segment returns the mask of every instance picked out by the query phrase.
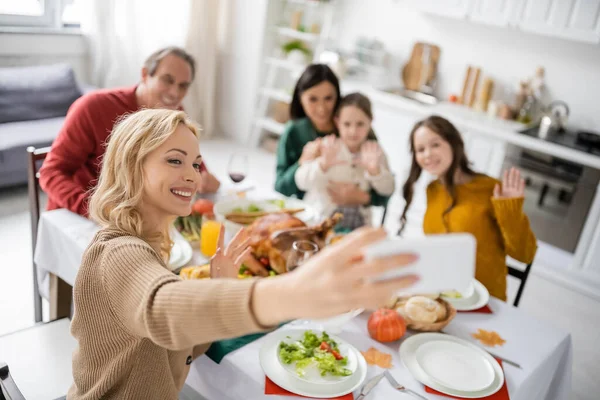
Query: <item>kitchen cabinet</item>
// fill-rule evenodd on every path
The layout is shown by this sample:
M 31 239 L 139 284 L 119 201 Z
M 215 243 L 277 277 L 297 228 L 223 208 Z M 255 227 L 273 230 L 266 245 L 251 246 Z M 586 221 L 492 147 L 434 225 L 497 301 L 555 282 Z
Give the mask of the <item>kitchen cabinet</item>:
M 403 3 L 412 8 L 426 13 L 439 15 L 451 18 L 464 19 L 483 24 L 499 26 L 510 26 L 524 31 L 543 35 L 596 44 L 600 43 L 600 0 L 455 0 L 442 2 L 433 0 L 407 0 Z
M 396 232 L 399 226 L 398 222 L 405 203 L 402 197 L 402 188 L 408 176 L 412 160 L 409 141 L 410 133 L 415 123 L 420 119 L 419 115 L 402 112 L 395 107 L 391 107 L 379 102 L 373 101 L 373 128 L 378 138 L 379 143 L 386 154 L 391 171 L 395 174 L 396 189 L 388 205 L 388 212 L 386 222 L 386 227 L 391 232 Z M 421 230 L 423 218 L 426 208 L 426 187 L 431 179 L 424 174 L 415 186 L 412 204 L 407 215 L 407 222 L 406 233 L 418 234 Z
M 491 25 L 504 26 L 514 25 L 517 20 L 520 7 L 520 2 L 517 0 L 475 0 L 468 14 L 468 19 L 475 22 Z
M 576 260 L 583 258 L 583 269 L 588 272 L 600 277 L 600 186 L 598 186 L 593 204 L 588 213 L 587 220 L 578 245 L 575 255 Z
M 522 2 L 523 9 L 518 22 L 518 27 L 525 31 L 592 43 L 600 43 L 600 0 L 527 0 Z
M 373 127 L 382 148 L 385 152 L 391 169 L 397 176 L 406 175 L 410 167 L 411 161 L 409 138 L 410 132 L 414 124 L 418 119 L 416 116 L 403 113 L 394 108 L 377 103 L 374 103 L 374 111 Z
M 475 171 L 483 173 L 495 178 L 499 178 L 502 172 L 502 168 L 506 152 L 506 143 L 475 133 L 467 131 L 463 131 L 463 139 L 465 143 L 465 152 Z
M 473 0 L 446 0 L 442 1 L 436 0 L 405 0 L 405 4 L 410 7 L 419 11 L 453 18 L 465 18 L 468 14 Z

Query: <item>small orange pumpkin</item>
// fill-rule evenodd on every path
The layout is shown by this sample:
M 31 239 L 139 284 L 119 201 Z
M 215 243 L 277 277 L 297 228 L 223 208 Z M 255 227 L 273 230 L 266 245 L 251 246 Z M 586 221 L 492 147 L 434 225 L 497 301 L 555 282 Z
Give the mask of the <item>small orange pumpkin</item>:
M 406 332 L 406 321 L 394 310 L 386 309 L 382 308 L 372 313 L 368 321 L 368 331 L 370 336 L 374 339 L 380 342 L 392 342 L 401 338 Z

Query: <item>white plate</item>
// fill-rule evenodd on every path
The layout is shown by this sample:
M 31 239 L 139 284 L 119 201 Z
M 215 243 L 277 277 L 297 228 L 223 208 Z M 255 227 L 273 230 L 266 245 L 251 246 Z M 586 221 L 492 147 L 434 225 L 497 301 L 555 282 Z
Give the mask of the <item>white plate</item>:
M 294 375 L 289 373 L 284 368 L 279 360 L 278 351 L 279 343 L 287 338 L 285 336 L 291 336 L 296 331 L 304 332 L 305 329 L 300 330 L 294 329 L 279 330 L 267 335 L 259 353 L 259 358 L 261 366 L 266 375 L 270 379 L 276 384 L 284 389 L 296 394 L 309 397 L 324 398 L 330 398 L 342 396 L 352 392 L 361 386 L 365 379 L 367 374 L 367 365 L 365 360 L 361 353 L 351 345 L 341 339 L 335 338 L 340 346 L 343 344 L 348 347 L 349 351 L 354 352 L 358 363 L 355 373 L 342 381 L 329 384 L 317 384 L 305 381 Z M 317 334 L 317 330 L 313 330 Z
M 170 230 L 171 239 L 174 243 L 172 247 L 168 264 L 171 270 L 175 270 L 180 268 L 184 266 L 192 259 L 193 255 L 193 250 L 189 242 L 174 228 Z
M 214 213 L 217 220 L 222 221 L 227 231 L 227 233 L 233 235 L 240 229 L 245 226 L 225 219 L 226 214 L 237 208 L 247 209 L 248 206 L 255 205 L 265 211 L 276 211 L 281 208 L 267 200 L 237 199 L 227 200 L 217 202 L 214 206 Z M 301 200 L 290 198 L 286 198 L 282 199 L 272 199 L 275 200 L 282 200 L 285 204 L 285 208 L 304 208 L 303 212 L 295 214 L 295 216 L 307 224 L 315 222 L 316 213 L 313 208 Z
M 341 327 L 353 319 L 365 310 L 361 308 L 362 309 L 357 309 L 346 313 L 337 315 L 329 318 L 324 319 L 312 320 L 311 321 L 323 327 L 326 332 L 329 327 L 335 329 Z
M 296 371 L 296 363 L 286 364 L 279 358 L 280 363 L 285 370 L 294 377 L 304 381 L 318 385 L 326 384 L 327 385 L 335 384 L 352 377 L 352 375 L 346 376 L 333 376 L 331 375 L 321 376 L 316 363 L 305 369 L 305 376 L 299 376 Z M 355 351 L 350 348 L 347 343 L 340 340 L 331 334 L 330 337 L 338 343 L 339 351 L 342 356 L 347 356 L 348 360 L 346 368 L 355 373 L 358 367 L 358 358 Z M 284 340 L 287 343 L 292 343 L 303 339 L 304 330 L 294 330 L 287 334 Z M 317 334 L 318 330 L 311 330 Z
M 400 347 L 399 351 L 402 362 L 416 380 L 429 387 L 442 393 L 457 397 L 470 398 L 479 398 L 489 396 L 495 393 L 501 389 L 504 383 L 504 374 L 502 369 L 498 362 L 489 354 L 477 346 L 462 339 L 447 334 L 435 333 L 420 333 L 412 336 L 404 340 Z M 463 391 L 450 388 L 436 381 L 422 369 L 417 359 L 417 352 L 420 346 L 433 341 L 446 341 L 460 344 L 480 353 L 483 358 L 488 361 L 494 372 L 494 378 L 491 384 L 487 388 L 477 391 Z
M 416 354 L 417 362 L 424 372 L 439 383 L 445 386 L 456 390 L 472 392 L 484 390 L 490 386 L 494 381 L 495 375 L 494 371 L 490 363 L 482 356 L 480 352 L 476 351 L 471 348 L 455 342 L 447 341 L 432 341 L 423 344 L 417 349 Z
M 483 307 L 488 304 L 490 295 L 487 289 L 480 281 L 474 280 L 473 283 L 474 289 L 473 293 L 470 297 L 464 298 L 454 298 L 442 296 L 442 298 L 451 304 L 456 310 L 461 311 L 466 311 L 475 310 Z

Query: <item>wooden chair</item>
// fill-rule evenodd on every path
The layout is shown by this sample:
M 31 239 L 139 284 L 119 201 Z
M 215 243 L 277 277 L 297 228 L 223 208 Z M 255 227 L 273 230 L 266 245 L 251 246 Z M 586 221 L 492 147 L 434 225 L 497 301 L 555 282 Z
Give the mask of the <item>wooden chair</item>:
M 385 222 L 387 214 L 387 203 L 385 207 L 384 205 L 383 212 L 380 226 L 383 227 L 385 226 Z
M 525 269 L 519 269 L 510 265 L 507 265 L 508 269 L 508 274 L 520 280 L 521 281 L 513 305 L 518 308 L 519 303 L 525 287 L 526 282 L 528 278 L 531 268 L 532 264 L 527 264 Z

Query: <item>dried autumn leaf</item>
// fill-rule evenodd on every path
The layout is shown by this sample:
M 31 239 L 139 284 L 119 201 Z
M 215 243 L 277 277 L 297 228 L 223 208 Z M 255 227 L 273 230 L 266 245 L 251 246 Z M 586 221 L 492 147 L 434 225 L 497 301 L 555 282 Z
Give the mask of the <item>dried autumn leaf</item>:
M 365 352 L 361 352 L 365 358 L 366 362 L 370 365 L 375 365 L 384 368 L 388 369 L 392 368 L 392 356 L 389 354 L 381 352 L 375 348 L 371 347 Z
M 472 333 L 472 337 L 476 339 L 485 346 L 491 347 L 500 346 L 504 345 L 506 342 L 497 332 L 493 331 L 489 331 L 482 329 L 478 329 L 477 333 Z

